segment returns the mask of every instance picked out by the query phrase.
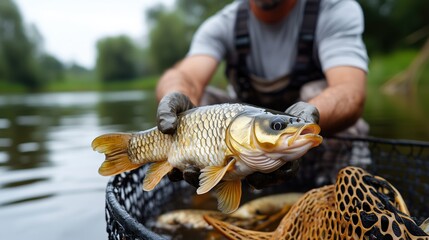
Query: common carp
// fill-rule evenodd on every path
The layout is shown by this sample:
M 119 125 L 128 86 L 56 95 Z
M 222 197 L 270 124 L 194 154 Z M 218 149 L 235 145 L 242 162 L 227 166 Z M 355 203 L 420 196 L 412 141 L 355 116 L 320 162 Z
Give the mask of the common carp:
M 190 166 L 201 169 L 197 194 L 204 194 L 215 188 L 218 201 L 218 209 L 225 213 L 230 213 L 236 210 L 240 204 L 241 194 L 241 179 L 252 173 L 257 172 L 269 173 L 279 168 L 287 162 L 299 158 L 309 150 L 321 143 L 320 128 L 316 123 L 307 123 L 303 119 L 283 113 L 241 104 L 220 104 L 194 108 L 179 114 L 176 134 L 163 134 L 155 127 L 138 133 L 114 133 L 102 135 L 94 139 L 92 143 L 93 149 L 104 154 L 106 158 L 99 169 L 99 173 L 104 176 L 113 175 L 137 168 L 151 162 L 143 182 L 143 190 L 148 191 L 153 189 L 167 173 L 176 168 L 182 171 Z

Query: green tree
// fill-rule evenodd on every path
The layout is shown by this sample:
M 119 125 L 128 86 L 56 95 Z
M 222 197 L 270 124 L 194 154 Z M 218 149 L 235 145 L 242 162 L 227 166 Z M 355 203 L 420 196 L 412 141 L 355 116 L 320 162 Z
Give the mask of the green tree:
M 149 54 L 153 68 L 157 71 L 162 71 L 173 65 L 186 54 L 191 37 L 190 33 L 186 24 L 184 23 L 183 18 L 179 13 L 163 11 L 157 15 L 156 23 L 151 30 L 149 36 L 150 41 Z
M 63 64 L 63 63 L 53 56 L 48 54 L 43 54 L 39 57 L 39 61 L 40 67 L 43 70 L 41 74 L 42 74 L 43 78 L 46 81 L 58 81 L 63 79 L 64 78 L 64 74 L 65 68 Z
M 106 81 L 129 80 L 134 78 L 137 76 L 136 63 L 136 47 L 129 37 L 125 36 L 119 36 L 115 37 L 110 37 L 99 40 L 97 44 L 97 55 L 96 68 L 98 76 L 102 81 Z
M 424 42 L 425 38 L 423 37 L 418 41 L 409 42 L 407 37 L 419 30 L 420 30 L 429 24 L 429 15 L 426 13 L 429 8 L 429 1 L 389 0 L 359 0 L 364 12 L 365 20 L 365 32 L 364 36 L 369 52 L 388 52 L 399 48 L 408 47 L 421 47 Z M 429 34 L 427 30 L 425 34 Z
M 184 16 L 187 16 L 186 21 L 194 30 L 206 19 L 214 14 L 222 8 L 231 2 L 231 0 L 219 0 L 215 1 L 209 0 L 177 0 L 176 3 L 178 10 L 184 13 Z
M 19 10 L 12 0 L 1 0 L 0 3 L 0 79 L 12 82 L 24 84 L 26 86 L 31 89 L 37 89 L 41 84 L 41 79 L 38 73 L 38 68 L 36 58 L 36 45 L 33 41 L 27 34 Z
M 177 0 L 175 8 L 169 11 L 162 5 L 155 6 L 147 12 L 147 17 L 152 26 L 149 35 L 149 57 L 152 69 L 158 72 L 162 71 L 170 67 L 185 56 L 190 44 L 193 35 L 198 26 L 207 18 L 216 12 L 230 2 L 225 0 L 214 1 L 208 0 Z

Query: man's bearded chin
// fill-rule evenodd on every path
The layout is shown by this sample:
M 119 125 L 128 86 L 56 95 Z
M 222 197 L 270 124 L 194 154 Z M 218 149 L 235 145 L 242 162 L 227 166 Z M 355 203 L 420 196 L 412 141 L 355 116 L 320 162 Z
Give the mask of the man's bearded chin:
M 253 0 L 256 6 L 263 10 L 268 11 L 269 11 L 276 8 L 284 2 L 286 0 Z

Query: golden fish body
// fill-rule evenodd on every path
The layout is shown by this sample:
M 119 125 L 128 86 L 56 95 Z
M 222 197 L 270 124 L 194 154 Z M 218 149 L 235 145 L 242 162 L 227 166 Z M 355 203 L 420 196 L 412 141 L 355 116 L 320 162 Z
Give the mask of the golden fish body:
M 207 166 L 220 166 L 225 165 L 226 155 L 230 154 L 225 141 L 226 135 L 226 129 L 234 117 L 244 110 L 244 105 L 229 105 L 216 105 L 213 107 L 202 107 L 193 109 L 179 116 L 176 134 L 173 135 L 163 134 L 155 128 L 134 135 L 131 140 L 129 148 L 132 155 L 131 161 L 138 164 L 142 164 L 149 162 L 161 161 L 167 159 L 170 164 L 183 171 L 188 165 L 192 165 L 202 169 Z M 148 145 L 147 142 L 152 143 Z
M 299 158 L 311 148 L 320 144 L 323 138 L 317 134 L 321 131 L 319 126 L 313 123 L 305 123 L 302 119 L 279 112 L 274 112 L 263 109 L 241 104 L 219 104 L 191 109 L 179 115 L 176 133 L 171 135 L 161 133 L 156 127 L 142 132 L 134 133 L 122 133 L 108 134 L 97 137 L 92 144 L 93 149 L 106 155 L 106 159 L 99 169 L 100 175 L 112 175 L 136 168 L 147 163 L 151 163 L 143 183 L 143 189 L 148 191 L 153 189 L 165 175 L 175 167 L 182 171 L 192 165 L 201 169 L 200 186 L 197 190 L 198 195 L 206 193 L 215 187 L 218 199 L 218 208 L 227 213 L 234 211 L 238 208 L 241 197 L 241 179 L 256 171 L 267 173 L 274 171 L 287 162 Z

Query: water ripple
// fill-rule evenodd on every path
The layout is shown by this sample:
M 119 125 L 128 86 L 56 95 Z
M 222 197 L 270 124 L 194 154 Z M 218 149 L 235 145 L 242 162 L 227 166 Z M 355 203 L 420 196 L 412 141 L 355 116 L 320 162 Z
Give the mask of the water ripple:
M 5 129 L 9 127 L 10 125 L 10 121 L 7 119 L 0 118 L 0 129 Z
M 39 150 L 40 148 L 39 143 L 35 142 L 28 142 L 26 143 L 22 143 L 18 145 L 18 148 L 21 153 L 30 152 L 35 152 Z

